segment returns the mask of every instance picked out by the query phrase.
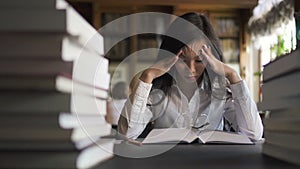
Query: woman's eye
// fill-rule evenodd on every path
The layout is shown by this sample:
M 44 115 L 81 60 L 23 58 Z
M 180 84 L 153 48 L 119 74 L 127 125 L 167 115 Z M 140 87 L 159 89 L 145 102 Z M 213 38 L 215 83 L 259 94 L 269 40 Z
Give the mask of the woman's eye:
M 195 60 L 195 62 L 200 63 L 202 63 L 202 60 Z

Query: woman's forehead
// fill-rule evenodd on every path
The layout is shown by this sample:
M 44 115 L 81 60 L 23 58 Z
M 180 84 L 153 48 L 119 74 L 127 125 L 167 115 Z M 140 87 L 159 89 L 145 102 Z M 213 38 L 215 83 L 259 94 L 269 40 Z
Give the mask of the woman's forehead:
M 198 55 L 197 53 L 199 52 L 197 52 L 192 49 L 188 47 L 186 47 L 182 49 L 181 57 L 188 58 L 192 58 Z
M 188 44 L 187 47 L 191 48 L 194 49 L 192 48 L 197 48 L 201 47 L 206 44 L 207 44 L 205 40 L 201 39 L 203 40 L 200 40 L 194 41 Z
M 198 40 L 200 41 L 195 41 L 188 44 L 183 47 L 184 50 L 184 48 L 187 49 L 189 48 L 193 50 L 194 49 L 199 49 L 199 46 L 201 48 L 204 46 L 202 45 L 208 44 L 203 40 Z
M 198 41 L 196 42 L 191 43 L 188 45 L 183 47 L 182 50 L 182 54 L 185 56 L 193 56 L 198 55 L 199 51 L 203 46 L 204 44 L 205 46 L 205 42 L 203 41 Z

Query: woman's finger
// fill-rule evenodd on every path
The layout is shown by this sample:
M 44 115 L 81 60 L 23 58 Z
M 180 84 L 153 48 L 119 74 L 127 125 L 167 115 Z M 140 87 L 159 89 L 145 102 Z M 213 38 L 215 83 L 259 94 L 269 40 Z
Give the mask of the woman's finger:
M 203 53 L 207 60 L 210 56 L 211 57 L 210 47 L 206 46 L 208 45 L 203 45 L 200 51 L 202 52 L 202 55 Z
M 200 51 L 200 56 L 202 60 L 202 61 L 206 66 L 208 64 L 209 60 L 208 61 L 209 58 L 208 53 L 201 48 Z
M 223 63 L 219 61 L 219 60 L 215 58 L 211 51 L 211 48 L 206 45 L 203 45 L 202 50 L 201 48 L 202 57 L 203 55 L 203 60 L 205 60 L 208 64 L 209 67 L 215 72 L 221 75 L 225 74 L 224 73 Z

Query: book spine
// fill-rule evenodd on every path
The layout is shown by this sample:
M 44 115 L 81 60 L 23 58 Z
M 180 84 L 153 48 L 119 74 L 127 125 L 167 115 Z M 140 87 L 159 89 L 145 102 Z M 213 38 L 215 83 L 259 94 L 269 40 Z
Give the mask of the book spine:
M 0 128 L 5 128 L 18 127 L 23 128 L 21 127 L 44 128 L 53 128 L 60 129 L 60 126 L 58 121 L 59 117 L 59 113 L 47 114 L 28 114 L 22 113 L 24 114 L 19 114 L 18 116 L 14 116 L 12 117 L 11 115 L 7 114 L 4 115 L 0 114 Z
M 42 151 L 40 150 L 47 151 L 69 151 L 76 150 L 79 149 L 75 146 L 73 142 L 69 141 L 38 141 L 34 140 L 26 141 L 1 141 L 0 139 L 0 151 Z
M 52 151 L 54 152 L 48 151 L 7 151 L 9 152 L 4 151 L 0 153 L 0 164 L 1 168 L 19 168 L 28 169 L 28 168 L 32 169 L 51 168 L 60 169 L 73 168 L 77 168 L 76 165 L 76 161 L 78 156 L 80 152 L 76 151 Z
M 272 62 L 271 62 L 264 67 L 263 74 L 263 82 L 279 77 L 285 74 L 293 71 L 300 70 L 300 59 L 299 54 L 300 56 L 300 50 L 297 50 L 276 60 Z
M 6 92 L 2 91 L 0 97 L 0 114 L 2 115 L 6 114 L 11 115 L 24 114 L 31 114 L 36 113 L 41 114 L 51 114 L 55 113 L 56 114 L 62 112 L 70 112 L 71 105 L 71 95 L 57 92 L 40 92 L 24 91 L 12 92 L 8 91 Z
M 52 91 L 56 90 L 55 84 L 56 80 L 56 76 L 23 76 L 18 75 L 14 76 L 0 76 L 0 90 L 12 91 L 21 90 L 40 91 Z
M 294 118 L 284 118 L 280 119 L 266 118 L 265 120 L 264 118 L 265 130 L 269 131 L 286 132 L 299 132 L 300 134 L 300 119 Z
M 274 131 L 266 131 L 264 132 L 265 140 L 266 142 L 271 144 L 274 145 L 279 146 L 285 148 L 299 150 L 300 152 L 300 144 L 299 146 L 300 138 L 300 133 L 287 132 L 281 133 Z
M 48 61 L 46 62 L 42 60 L 18 60 L 14 61 L 8 60 L 1 60 L 0 65 L 0 74 L 1 76 L 16 75 L 32 75 L 41 76 L 43 75 L 47 76 L 52 75 L 56 75 L 62 72 L 72 74 L 73 70 L 73 62 L 53 61 L 55 60 Z
M 6 33 L 4 34 L 0 32 L 1 36 L 0 43 L 0 51 L 1 49 L 0 57 L 1 59 L 12 60 L 21 59 L 19 60 L 34 59 L 55 60 L 74 61 L 84 48 L 84 44 L 78 43 L 78 37 L 62 33 L 54 33 L 50 34 L 46 32 L 44 33 Z
M 49 128 L 33 128 L 24 126 L 21 128 L 17 126 L 13 127 L 10 127 L 0 128 L 0 140 L 3 141 L 28 141 L 32 140 L 41 141 L 61 141 L 72 140 L 69 138 L 71 138 L 73 131 L 71 130 L 62 129 L 57 127 Z
M 300 111 L 300 109 L 285 109 L 281 110 L 273 110 L 270 115 L 270 119 L 271 118 L 275 120 L 284 119 L 299 119 Z
M 300 97 L 298 96 L 294 97 L 278 98 L 266 100 L 266 99 L 263 100 L 257 104 L 259 110 L 272 110 L 270 111 L 276 110 L 285 109 L 289 108 L 294 109 L 300 108 L 299 101 L 300 103 Z
M 299 165 L 300 165 L 300 160 L 299 162 L 300 156 L 300 150 L 289 149 L 274 145 L 266 143 L 264 143 L 263 146 L 262 153 L 269 156 L 285 161 Z
M 54 32 L 66 33 L 67 31 L 66 11 L 64 10 L 37 10 L 15 9 L 3 9 L 1 10 L 0 11 L 0 22 L 1 20 L 0 31 L 3 32 L 51 32 L 56 33 Z
M 56 3 L 57 0 L 28 0 L 24 1 L 16 0 L 11 0 L 7 1 L 0 1 L 0 9 L 29 9 L 27 10 L 39 8 L 40 9 L 55 9 Z
M 293 73 L 292 73 L 285 76 L 279 77 L 270 81 L 263 83 L 262 88 L 263 96 L 263 100 L 276 99 L 282 98 L 290 96 L 295 96 L 300 95 L 300 90 L 298 90 L 298 88 L 300 85 L 300 71 L 298 71 Z

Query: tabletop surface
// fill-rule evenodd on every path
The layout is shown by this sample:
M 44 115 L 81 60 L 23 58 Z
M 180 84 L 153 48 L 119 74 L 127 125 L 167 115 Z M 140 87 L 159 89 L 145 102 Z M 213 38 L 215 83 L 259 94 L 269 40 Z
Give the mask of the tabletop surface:
M 257 169 L 265 169 L 282 168 L 286 169 L 293 168 L 300 168 L 300 167 L 289 163 L 272 158 L 261 153 L 262 147 L 262 142 L 254 145 L 229 145 L 211 144 L 207 145 L 199 144 L 186 144 L 170 145 L 164 144 L 146 145 L 138 146 L 124 143 L 116 145 L 115 146 L 114 150 L 116 154 L 112 159 L 102 162 L 97 168 L 102 169 L 119 169 L 123 168 L 138 169 L 184 169 L 194 169 L 227 168 L 237 168 L 242 169 L 246 168 Z M 144 157 L 142 158 L 136 158 L 138 157 Z

